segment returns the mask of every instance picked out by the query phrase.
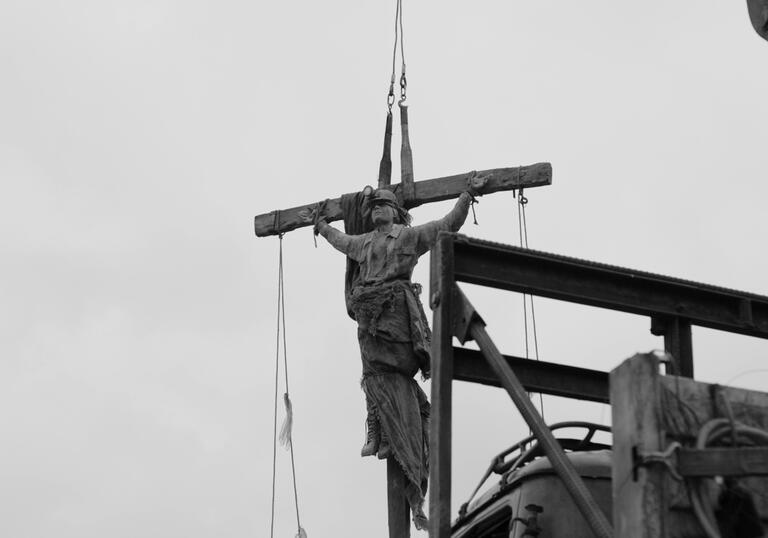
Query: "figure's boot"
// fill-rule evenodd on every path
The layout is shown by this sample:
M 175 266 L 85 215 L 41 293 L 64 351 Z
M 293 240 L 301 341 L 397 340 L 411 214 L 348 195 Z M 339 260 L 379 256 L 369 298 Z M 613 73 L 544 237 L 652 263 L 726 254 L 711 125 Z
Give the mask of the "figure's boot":
M 378 459 L 384 460 L 393 455 L 390 443 L 383 427 L 380 427 L 380 437 L 381 441 L 378 450 Z
M 380 436 L 380 424 L 372 409 L 369 407 L 366 423 L 367 434 L 366 441 L 361 450 L 361 457 L 373 456 L 379 449 L 381 437 Z

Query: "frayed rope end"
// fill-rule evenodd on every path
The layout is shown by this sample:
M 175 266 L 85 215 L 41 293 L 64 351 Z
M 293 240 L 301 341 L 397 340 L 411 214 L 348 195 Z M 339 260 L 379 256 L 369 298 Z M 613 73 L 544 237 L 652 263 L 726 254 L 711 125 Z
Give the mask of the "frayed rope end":
M 287 449 L 291 448 L 292 440 L 292 433 L 293 417 L 292 404 L 290 399 L 288 393 L 284 393 L 283 399 L 286 410 L 286 416 L 283 422 L 279 436 L 280 443 Z

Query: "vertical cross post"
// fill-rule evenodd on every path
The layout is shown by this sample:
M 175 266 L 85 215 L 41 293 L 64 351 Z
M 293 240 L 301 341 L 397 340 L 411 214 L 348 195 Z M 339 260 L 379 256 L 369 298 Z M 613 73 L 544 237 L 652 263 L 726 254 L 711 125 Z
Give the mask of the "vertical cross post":
M 406 498 L 405 491 L 407 480 L 402 469 L 393 456 L 387 459 L 387 485 L 389 538 L 410 538 L 410 528 L 409 505 Z
M 431 391 L 432 413 L 430 424 L 430 477 L 429 522 L 431 538 L 448 538 L 450 534 L 451 470 L 453 350 L 452 343 L 453 334 L 451 309 L 453 300 L 454 273 L 453 250 L 453 235 L 441 233 L 431 255 L 430 306 L 433 310 L 432 379 Z

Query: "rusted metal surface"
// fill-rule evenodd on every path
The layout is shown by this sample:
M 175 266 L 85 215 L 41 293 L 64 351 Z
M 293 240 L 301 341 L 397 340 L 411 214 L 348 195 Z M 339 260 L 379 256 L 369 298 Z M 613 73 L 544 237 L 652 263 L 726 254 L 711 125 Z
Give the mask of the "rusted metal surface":
M 504 360 L 516 374 L 527 391 L 596 402 L 609 403 L 609 393 L 608 372 L 504 355 Z M 479 351 L 460 347 L 453 347 L 453 379 L 461 381 L 477 383 L 501 388 L 501 384 Z
M 456 198 L 467 189 L 469 179 L 473 177 L 486 178 L 483 194 L 549 185 L 552 179 L 552 169 L 550 163 L 537 163 L 532 165 L 509 168 L 499 168 L 461 174 L 414 182 L 414 199 L 405 203 L 405 207 L 410 208 L 427 203 Z M 310 225 L 299 216 L 300 212 L 314 209 L 318 204 L 314 203 L 258 215 L 254 219 L 254 229 L 257 236 L 262 237 L 286 232 Z M 328 200 L 323 214 L 329 222 L 342 219 L 341 197 Z M 401 183 L 385 187 L 402 197 Z

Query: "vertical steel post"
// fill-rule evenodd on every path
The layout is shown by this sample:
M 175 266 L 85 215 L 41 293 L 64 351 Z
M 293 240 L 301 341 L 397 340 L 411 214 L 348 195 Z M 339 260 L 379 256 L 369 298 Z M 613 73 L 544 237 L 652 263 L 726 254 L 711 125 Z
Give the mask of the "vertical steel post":
M 692 378 L 694 373 L 693 365 L 692 336 L 691 322 L 687 319 L 676 316 L 668 318 L 652 318 L 652 323 L 651 332 L 655 335 L 664 336 L 664 345 L 665 351 L 674 357 L 674 363 L 671 369 L 667 369 L 668 374 Z
M 452 317 L 453 286 L 454 286 L 453 235 L 441 233 L 431 255 L 430 305 L 433 311 L 432 378 L 431 391 L 432 413 L 430 423 L 430 474 L 429 525 L 431 538 L 448 538 L 450 534 L 452 409 L 452 380 L 453 376 Z

